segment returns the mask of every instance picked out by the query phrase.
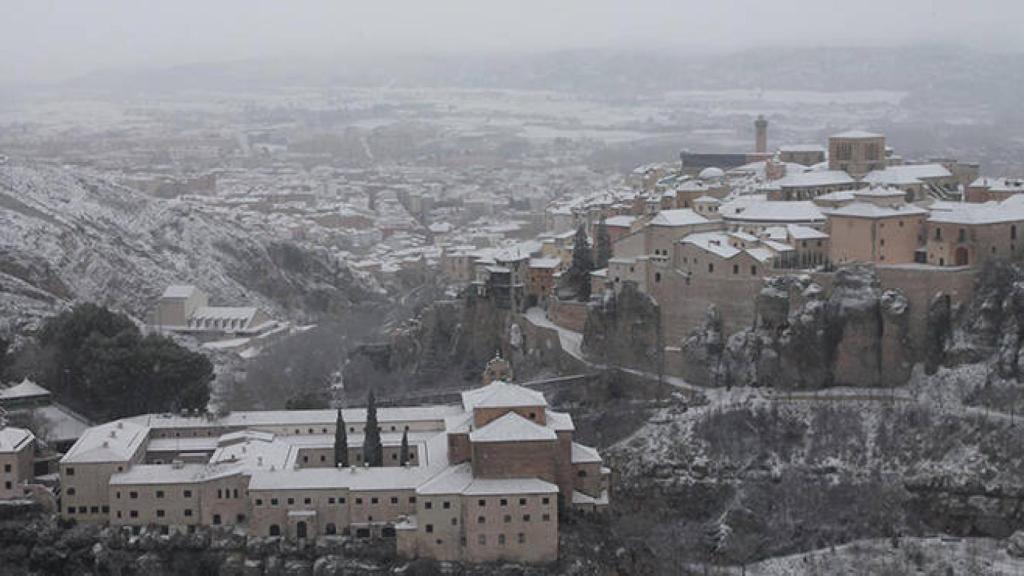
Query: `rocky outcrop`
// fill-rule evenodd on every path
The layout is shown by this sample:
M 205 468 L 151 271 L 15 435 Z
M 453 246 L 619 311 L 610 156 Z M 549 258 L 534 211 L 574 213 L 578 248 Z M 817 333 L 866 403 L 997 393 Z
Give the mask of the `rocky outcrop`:
M 650 296 L 640 291 L 634 283 L 626 282 L 618 293 L 608 291 L 600 301 L 590 304 L 583 333 L 582 349 L 585 354 L 602 362 L 619 366 L 642 367 L 648 370 L 662 362 L 662 346 L 659 307 Z
M 876 274 L 871 267 L 853 266 L 837 271 L 832 292 L 826 298 L 824 291 L 807 276 L 770 277 L 756 299 L 756 325 L 729 336 L 722 347 L 721 321 L 712 309 L 704 325 L 682 344 L 685 376 L 694 383 L 709 385 L 765 385 L 794 389 L 814 389 L 836 385 L 861 386 L 892 386 L 906 381 L 912 368 L 913 351 L 911 347 L 908 302 L 898 291 L 881 291 Z

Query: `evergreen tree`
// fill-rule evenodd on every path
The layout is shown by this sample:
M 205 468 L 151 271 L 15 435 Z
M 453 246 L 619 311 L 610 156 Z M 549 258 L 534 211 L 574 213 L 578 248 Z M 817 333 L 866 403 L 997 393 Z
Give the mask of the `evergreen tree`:
M 334 442 L 334 451 L 335 467 L 345 467 L 349 466 L 347 444 L 347 430 L 342 411 L 340 408 L 337 410 L 336 427 Z
M 408 431 L 407 427 L 403 432 L 399 457 L 401 466 L 405 466 L 409 460 L 409 456 Z
M 375 467 L 383 466 L 383 453 L 379 425 L 377 419 L 376 406 L 374 394 L 371 389 L 368 398 L 366 425 L 364 437 L 363 454 L 364 461 L 368 466 Z
M 594 268 L 592 253 L 584 225 L 581 224 L 576 233 L 574 241 L 572 260 L 570 267 L 564 274 L 564 288 L 575 296 L 579 301 L 587 301 L 590 297 L 590 273 Z
M 595 259 L 595 269 L 602 269 L 607 268 L 609 260 L 612 256 L 612 249 L 611 240 L 607 228 L 605 218 L 602 216 L 598 224 L 595 234 L 595 248 L 596 252 Z

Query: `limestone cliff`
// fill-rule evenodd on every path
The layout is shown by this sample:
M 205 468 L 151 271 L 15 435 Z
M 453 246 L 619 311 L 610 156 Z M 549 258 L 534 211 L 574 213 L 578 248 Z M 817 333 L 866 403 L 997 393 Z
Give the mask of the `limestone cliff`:
M 806 276 L 787 276 L 768 278 L 757 298 L 756 325 L 729 336 L 722 345 L 721 321 L 712 309 L 703 328 L 690 336 L 682 345 L 684 376 L 696 384 L 718 386 L 764 385 L 795 389 L 815 389 L 834 385 L 857 386 L 889 386 L 905 382 L 910 375 L 913 355 L 909 334 L 909 303 L 898 291 L 881 291 L 875 270 L 862 265 L 838 270 L 829 296 Z
M 582 349 L 585 354 L 604 363 L 620 366 L 640 367 L 653 372 L 660 361 L 661 337 L 660 316 L 657 304 L 651 297 L 639 291 L 634 283 L 626 282 L 618 293 L 607 291 L 601 301 L 590 304 L 583 333 Z

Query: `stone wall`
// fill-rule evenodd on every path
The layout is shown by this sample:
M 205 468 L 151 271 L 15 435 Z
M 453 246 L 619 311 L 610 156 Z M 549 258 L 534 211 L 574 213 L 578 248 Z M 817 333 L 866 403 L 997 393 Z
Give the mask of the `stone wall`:
M 548 316 L 553 323 L 567 329 L 579 332 L 583 331 L 586 320 L 588 303 L 584 302 L 561 300 L 557 298 L 551 298 L 548 312 Z

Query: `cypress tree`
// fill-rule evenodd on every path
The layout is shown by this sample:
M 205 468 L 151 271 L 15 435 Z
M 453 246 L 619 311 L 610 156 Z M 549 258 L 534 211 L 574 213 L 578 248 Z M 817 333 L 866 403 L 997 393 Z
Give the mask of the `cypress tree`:
M 403 432 L 401 443 L 400 453 L 399 457 L 401 466 L 405 466 L 409 460 L 408 427 Z
M 579 301 L 587 301 L 590 297 L 590 274 L 594 266 L 593 257 L 584 225 L 580 224 L 575 236 L 571 264 L 565 275 L 566 287 L 574 294 Z
M 595 245 L 596 250 L 595 263 L 595 269 L 602 269 L 607 268 L 609 260 L 612 256 L 612 249 L 611 240 L 607 228 L 605 218 L 602 216 L 598 224 L 595 234 Z
M 368 466 L 375 467 L 379 467 L 383 465 L 383 455 L 379 424 L 378 425 L 376 406 L 374 394 L 371 390 L 368 396 L 366 424 L 363 447 L 363 455 L 364 461 Z
M 346 425 L 340 407 L 337 412 L 335 437 L 334 440 L 334 451 L 335 467 L 347 467 L 349 464 L 347 446 L 347 434 Z

